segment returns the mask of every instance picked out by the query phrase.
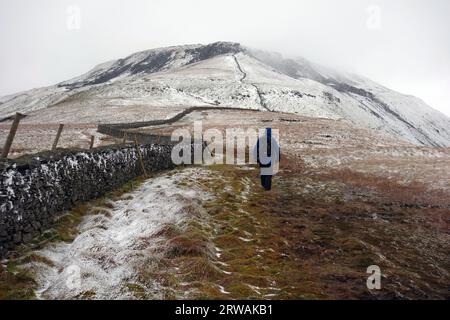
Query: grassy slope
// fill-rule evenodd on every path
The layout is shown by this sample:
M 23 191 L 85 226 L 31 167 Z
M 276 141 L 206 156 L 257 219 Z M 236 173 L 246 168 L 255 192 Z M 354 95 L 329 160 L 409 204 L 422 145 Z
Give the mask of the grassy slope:
M 448 257 L 448 208 L 404 202 L 406 197 L 420 190 L 401 187 L 389 182 L 373 181 L 369 178 L 346 172 L 332 172 L 321 174 L 305 169 L 300 162 L 285 158 L 281 173 L 274 179 L 274 191 L 265 192 L 260 188 L 257 168 L 214 166 L 198 170 L 208 170 L 208 177 L 180 182 L 180 186 L 189 188 L 194 185 L 215 196 L 208 201 L 185 207 L 191 218 L 182 227 L 169 225 L 156 235 L 160 240 L 163 259 L 156 259 L 153 265 L 143 267 L 137 274 L 138 281 L 125 284 L 137 299 L 151 298 L 139 283 L 158 281 L 165 298 L 250 299 L 355 298 L 448 298 L 447 288 L 450 268 Z M 33 298 L 34 277 L 18 266 L 29 260 L 41 258 L 24 250 L 1 271 L 0 298 Z M 76 234 L 76 225 L 84 214 L 91 214 L 113 203 L 104 199 L 73 212 L 63 218 L 55 229 L 46 235 L 48 239 L 71 241 Z M 380 265 L 383 275 L 382 290 L 369 292 L 366 288 L 366 268 L 373 264 Z M 96 294 L 88 292 L 78 298 L 91 298 Z M 127 190 L 118 191 L 116 196 Z
M 275 180 L 275 189 L 264 193 L 258 184 L 258 171 L 226 166 L 209 167 L 210 177 L 204 181 L 187 181 L 186 185 L 194 184 L 215 195 L 214 199 L 202 205 L 207 211 L 206 219 L 200 213 L 186 229 L 170 234 L 167 264 L 171 278 L 169 298 L 177 297 L 225 299 L 272 298 L 281 299 L 322 298 L 329 299 L 344 298 L 348 299 L 437 298 L 444 298 L 448 295 L 447 286 L 449 278 L 448 243 L 449 238 L 445 231 L 445 217 L 448 213 L 448 209 L 437 207 L 416 207 L 402 201 L 402 194 L 418 190 L 407 190 L 395 184 L 382 184 L 366 185 L 363 190 L 357 182 L 364 178 L 344 174 L 324 177 L 304 170 L 291 162 Z M 380 266 L 383 274 L 381 291 L 370 291 L 366 289 L 367 267 L 375 264 Z

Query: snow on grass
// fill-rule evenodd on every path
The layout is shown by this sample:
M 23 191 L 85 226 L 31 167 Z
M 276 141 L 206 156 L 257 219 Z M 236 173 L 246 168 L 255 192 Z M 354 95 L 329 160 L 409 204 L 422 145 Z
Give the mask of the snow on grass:
M 168 225 L 180 225 L 188 216 L 188 210 L 182 210 L 193 199 L 205 198 L 209 196 L 194 187 L 180 187 L 179 183 L 202 173 L 198 169 L 187 169 L 174 175 L 166 174 L 147 181 L 135 191 L 112 203 L 113 208 L 106 213 L 87 216 L 79 226 L 79 234 L 72 243 L 59 243 L 50 245 L 37 253 L 51 263 L 32 263 L 38 285 L 37 296 L 44 299 L 68 299 L 88 297 L 98 299 L 131 299 L 135 297 L 131 288 L 138 287 L 154 298 L 162 298 L 157 279 L 152 283 L 141 283 L 138 276 L 141 269 L 149 267 L 161 258 L 158 249 L 162 244 L 156 234 Z

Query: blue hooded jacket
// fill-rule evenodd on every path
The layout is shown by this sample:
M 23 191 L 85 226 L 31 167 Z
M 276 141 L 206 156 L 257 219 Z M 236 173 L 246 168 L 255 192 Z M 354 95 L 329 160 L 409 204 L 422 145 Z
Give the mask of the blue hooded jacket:
M 265 135 L 258 139 L 256 147 L 257 162 L 259 166 L 264 168 L 268 168 L 272 166 L 272 160 L 267 163 L 262 163 L 262 162 L 261 158 L 266 156 L 272 159 L 274 159 L 274 157 L 272 157 L 272 144 L 275 148 L 275 150 L 278 150 L 278 159 L 275 159 L 279 161 L 280 161 L 281 157 L 281 151 L 278 143 L 276 139 L 272 138 L 272 129 L 270 128 L 266 128 L 266 130 Z M 266 139 L 265 143 L 267 144 L 267 155 L 261 155 L 260 153 L 264 151 L 265 150 L 260 150 L 260 145 L 265 141 L 262 139 Z

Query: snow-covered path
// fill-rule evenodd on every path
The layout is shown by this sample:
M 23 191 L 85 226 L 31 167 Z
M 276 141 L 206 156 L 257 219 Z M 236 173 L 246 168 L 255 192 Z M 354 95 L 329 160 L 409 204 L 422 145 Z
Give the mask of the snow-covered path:
M 162 256 L 163 238 L 159 235 L 164 228 L 183 224 L 190 214 L 188 209 L 198 204 L 198 200 L 209 196 L 192 186 L 186 187 L 180 186 L 185 180 L 203 173 L 195 169 L 188 169 L 172 173 L 166 173 L 156 178 L 148 180 L 132 193 L 125 194 L 120 200 L 111 202 L 111 209 L 101 208 L 97 214 L 87 216 L 79 226 L 80 233 L 72 243 L 53 243 L 37 253 L 43 260 L 27 266 L 34 271 L 38 285 L 37 296 L 43 299 L 68 299 L 81 298 L 110 299 L 133 299 L 133 288 L 137 286 L 145 291 L 147 297 L 163 298 L 157 278 L 152 281 L 142 281 L 139 277 L 140 271 L 144 269 L 149 272 Z

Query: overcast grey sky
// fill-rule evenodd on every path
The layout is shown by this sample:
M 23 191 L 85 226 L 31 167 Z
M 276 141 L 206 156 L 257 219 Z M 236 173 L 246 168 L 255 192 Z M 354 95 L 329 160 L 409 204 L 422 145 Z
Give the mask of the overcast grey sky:
M 163 46 L 220 41 L 236 41 L 253 48 L 272 50 L 291 56 L 302 56 L 315 62 L 364 75 L 386 86 L 401 92 L 418 96 L 435 108 L 450 116 L 450 0 L 323 0 L 293 1 L 179 0 L 0 0 L 0 96 L 56 83 L 84 73 L 97 64 L 122 57 L 137 51 Z

